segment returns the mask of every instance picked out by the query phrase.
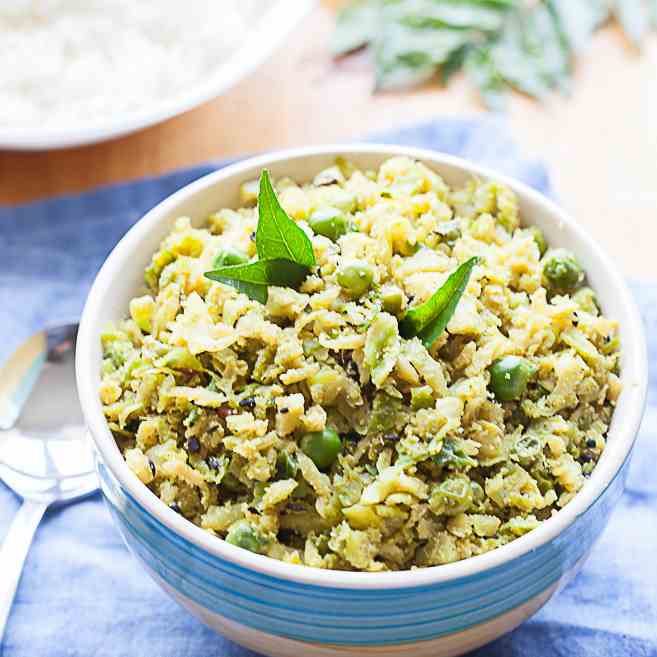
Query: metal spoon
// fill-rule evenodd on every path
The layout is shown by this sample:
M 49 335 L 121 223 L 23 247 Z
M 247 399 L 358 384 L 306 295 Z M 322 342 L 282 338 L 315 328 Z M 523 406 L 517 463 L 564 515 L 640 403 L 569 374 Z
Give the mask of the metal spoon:
M 36 529 L 45 511 L 50 505 L 68 503 L 94 492 L 98 487 L 91 450 L 87 442 L 84 423 L 78 401 L 74 372 L 74 353 L 78 324 L 66 324 L 47 329 L 32 336 L 16 351 L 0 371 L 0 479 L 24 500 L 12 522 L 0 550 L 0 644 L 24 563 Z

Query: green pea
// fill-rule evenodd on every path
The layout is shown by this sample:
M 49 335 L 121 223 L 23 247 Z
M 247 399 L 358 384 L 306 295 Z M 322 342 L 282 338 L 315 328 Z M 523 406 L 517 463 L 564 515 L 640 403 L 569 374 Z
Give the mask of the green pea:
M 228 543 L 253 552 L 259 553 L 264 545 L 265 541 L 260 537 L 247 521 L 239 521 L 231 526 L 225 539 Z
M 547 250 L 547 244 L 543 232 L 538 227 L 534 226 L 530 226 L 528 229 L 534 240 L 538 248 L 540 256 L 543 257 Z
M 564 249 L 556 249 L 548 252 L 543 259 L 543 275 L 546 282 L 549 287 L 556 290 L 571 290 L 577 288 L 582 282 L 584 278 L 584 271 L 573 254 L 569 251 Z
M 531 377 L 537 372 L 537 367 L 525 359 L 517 356 L 508 355 L 494 362 L 490 368 L 490 387 L 496 398 L 500 401 L 504 402 L 519 399 L 524 393 Z
M 327 428 L 320 432 L 313 432 L 304 435 L 301 440 L 301 449 L 315 464 L 320 469 L 326 469 L 330 467 L 336 459 L 342 448 L 342 443 L 338 434 L 333 430 Z
M 573 299 L 582 310 L 593 315 L 598 315 L 599 309 L 595 292 L 589 287 L 583 287 L 576 292 L 573 296 Z
M 381 299 L 383 310 L 393 315 L 398 315 L 402 310 L 404 303 L 404 296 L 402 291 L 397 285 L 386 284 L 381 289 Z
M 337 274 L 337 283 L 349 294 L 356 297 L 363 295 L 371 286 L 374 278 L 374 272 L 372 267 L 369 263 L 362 261 L 353 261 L 340 268 Z
M 346 217 L 339 209 L 332 207 L 322 207 L 314 211 L 309 219 L 309 224 L 314 233 L 321 235 L 335 242 L 340 237 L 348 232 L 349 227 L 349 223 Z
M 440 516 L 442 514 L 451 516 L 468 511 L 473 502 L 473 492 L 472 487 L 468 478 L 455 476 L 446 479 L 432 490 L 429 502 L 432 511 Z
M 226 247 L 219 252 L 215 258 L 214 263 L 214 268 L 248 263 L 248 259 L 247 255 L 240 251 L 231 247 Z
M 279 453 L 277 460 L 277 471 L 280 477 L 284 479 L 293 479 L 297 476 L 298 466 L 296 460 L 292 455 L 285 451 Z

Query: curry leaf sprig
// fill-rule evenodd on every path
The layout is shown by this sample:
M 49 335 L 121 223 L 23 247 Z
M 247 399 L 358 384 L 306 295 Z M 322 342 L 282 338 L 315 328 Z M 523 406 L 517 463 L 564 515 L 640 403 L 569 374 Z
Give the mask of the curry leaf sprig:
M 261 173 L 258 201 L 259 220 L 256 232 L 256 247 L 259 260 L 280 259 L 288 260 L 311 269 L 316 264 L 312 244 L 305 232 L 290 218 L 280 204 L 271 183 L 267 169 Z
M 616 20 L 634 45 L 639 47 L 649 30 L 657 27 L 657 0 L 351 0 L 338 15 L 331 46 L 334 56 L 345 55 L 367 46 L 372 51 L 376 74 L 376 88 L 380 89 L 420 83 L 440 73 L 444 83 L 455 72 L 462 70 L 479 90 L 483 100 L 492 109 L 502 109 L 507 91 L 515 89 L 541 100 L 551 89 L 568 93 L 576 57 L 597 29 L 612 20 Z
M 268 285 L 282 286 L 295 288 L 299 286 L 316 263 L 311 241 L 306 234 L 287 214 L 280 204 L 270 180 L 268 171 L 264 169 L 260 175 L 258 202 L 258 222 L 255 238 L 258 259 L 251 262 L 221 266 L 204 274 L 209 279 L 231 285 L 251 298 L 264 304 L 268 301 Z
M 405 338 L 418 337 L 428 349 L 441 334 L 451 319 L 466 288 L 473 269 L 481 260 L 477 257 L 472 257 L 461 265 L 452 273 L 441 287 L 425 302 L 407 311 L 399 324 L 400 335 Z

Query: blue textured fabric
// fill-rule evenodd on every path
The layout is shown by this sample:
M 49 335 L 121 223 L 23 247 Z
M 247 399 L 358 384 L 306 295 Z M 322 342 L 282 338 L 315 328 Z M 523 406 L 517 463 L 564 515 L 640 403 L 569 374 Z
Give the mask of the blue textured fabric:
M 0 652 L 1 657 L 73 657 L 138 655 L 142 657 L 246 657 L 254 654 L 216 635 L 175 604 L 152 582 L 125 548 L 98 495 L 78 504 L 47 512 L 30 552 Z M 657 379 L 652 371 L 648 407 L 629 477 L 627 491 L 587 564 L 576 580 L 532 619 L 511 634 L 473 653 L 472 657 L 539 657 L 657 656 L 657 570 L 653 567 L 657 541 Z M 78 316 L 96 271 L 119 238 L 149 208 L 180 187 L 222 165 L 197 167 L 165 176 L 96 190 L 79 196 L 49 200 L 0 210 L 0 309 L 0 364 L 29 333 L 45 324 Z M 501 122 L 486 120 L 442 120 L 378 136 L 374 140 L 420 146 L 455 154 L 496 168 L 550 194 L 548 177 L 541 164 L 524 159 Z M 657 285 L 633 284 L 648 330 L 651 363 L 657 359 Z M 0 537 L 4 533 L 20 501 L 0 483 Z

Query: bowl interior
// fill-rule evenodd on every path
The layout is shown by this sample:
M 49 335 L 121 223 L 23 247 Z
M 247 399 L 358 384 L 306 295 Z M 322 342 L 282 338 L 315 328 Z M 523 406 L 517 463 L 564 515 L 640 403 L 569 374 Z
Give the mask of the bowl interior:
M 543 230 L 550 245 L 569 248 L 575 252 L 587 272 L 589 284 L 596 291 L 604 313 L 620 321 L 622 350 L 621 375 L 623 390 L 610 428 L 608 445 L 590 479 L 573 501 L 539 528 L 506 546 L 461 562 L 405 573 L 419 584 L 426 580 L 428 571 L 433 571 L 433 578 L 448 579 L 501 563 L 554 537 L 589 507 L 613 478 L 627 457 L 634 441 L 644 406 L 647 379 L 645 341 L 638 311 L 623 279 L 607 257 L 578 225 L 545 197 L 517 182 L 449 156 L 422 150 L 382 145 L 352 145 L 296 150 L 254 158 L 206 176 L 173 195 L 150 212 L 124 237 L 111 254 L 96 279 L 83 314 L 78 341 L 78 388 L 85 416 L 101 456 L 115 476 L 134 496 L 157 514 L 159 518 L 195 541 L 226 557 L 225 544 L 169 511 L 127 468 L 105 423 L 97 393 L 101 352 L 99 335 L 105 324 L 126 317 L 129 300 L 143 289 L 143 272 L 151 257 L 178 217 L 187 215 L 197 227 L 203 223 L 208 215 L 221 208 L 239 206 L 239 184 L 257 177 L 265 165 L 274 178 L 286 176 L 307 183 L 320 170 L 333 164 L 337 155 L 345 156 L 361 168 L 376 168 L 391 155 L 404 154 L 423 161 L 442 176 L 449 185 L 461 186 L 474 176 L 499 180 L 506 183 L 518 194 L 523 224 L 537 226 Z M 317 581 L 317 569 L 273 563 L 263 567 L 297 579 Z M 382 583 L 397 574 L 340 573 L 329 585 L 363 582 L 362 577 L 377 578 Z M 249 553 L 244 560 L 259 570 L 263 566 Z M 299 571 L 314 571 L 306 577 Z

